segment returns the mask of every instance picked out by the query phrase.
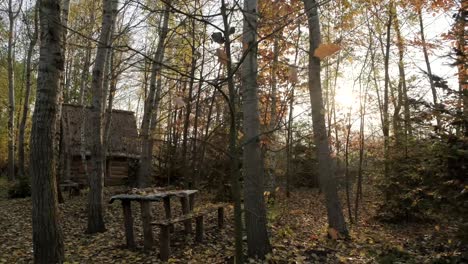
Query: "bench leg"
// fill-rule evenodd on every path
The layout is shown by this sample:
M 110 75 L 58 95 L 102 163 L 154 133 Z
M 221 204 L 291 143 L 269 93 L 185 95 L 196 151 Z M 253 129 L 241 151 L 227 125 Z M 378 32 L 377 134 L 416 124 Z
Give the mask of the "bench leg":
M 221 207 L 217 209 L 218 213 L 218 226 L 219 228 L 223 228 L 224 226 L 224 209 L 225 208 Z
M 195 240 L 198 242 L 202 242 L 203 240 L 204 227 L 203 220 L 203 215 L 201 215 L 196 217 L 196 233 Z
M 126 240 L 126 244 L 127 248 L 132 249 L 136 248 L 135 247 L 134 233 L 133 226 L 133 218 L 131 208 L 131 202 L 127 200 L 123 200 L 122 203 L 124 218 L 124 223 Z
M 170 251 L 170 226 L 161 226 L 160 237 L 160 258 L 162 261 L 166 261 L 169 259 Z
M 144 250 L 147 251 L 151 250 L 153 246 L 153 237 L 151 223 L 151 206 L 149 201 L 140 201 L 141 207 L 141 212 L 143 228 L 144 242 Z
M 184 215 L 190 213 L 190 207 L 188 197 L 181 197 L 181 199 L 182 211 Z M 192 227 L 191 220 L 189 219 L 185 221 L 184 220 L 184 225 L 186 234 L 188 234 L 192 233 Z
M 80 196 L 80 188 L 78 187 L 74 187 L 70 189 L 69 197 L 74 196 Z
M 170 197 L 164 197 L 163 199 L 165 212 L 166 218 L 167 219 L 171 219 L 172 217 L 170 201 Z M 174 226 L 172 223 L 170 226 L 170 231 L 171 233 L 174 232 Z

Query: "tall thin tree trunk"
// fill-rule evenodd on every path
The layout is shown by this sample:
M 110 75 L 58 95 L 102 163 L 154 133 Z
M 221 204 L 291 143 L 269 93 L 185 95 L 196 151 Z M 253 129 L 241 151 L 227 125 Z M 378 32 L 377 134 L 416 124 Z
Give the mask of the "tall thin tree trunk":
M 159 104 L 159 96 L 156 95 L 160 92 L 161 87 L 157 85 L 157 78 L 160 78 L 161 64 L 163 62 L 165 50 L 165 42 L 167 35 L 169 18 L 170 0 L 166 5 L 163 15 L 163 21 L 160 30 L 160 34 L 157 49 L 152 64 L 149 90 L 145 100 L 140 133 L 141 145 L 142 152 L 140 159 L 140 164 L 137 176 L 137 187 L 147 187 L 149 179 L 152 172 L 152 161 L 153 141 L 151 133 L 151 120 L 153 115 L 153 111 L 157 111 L 157 104 Z
M 466 52 L 466 37 L 465 33 L 466 23 L 466 12 L 467 0 L 461 0 L 461 5 L 458 13 L 456 22 L 455 26 L 455 30 L 457 37 L 458 69 L 459 93 L 460 91 L 459 100 L 459 110 L 462 114 L 462 122 L 461 126 L 463 135 L 468 138 L 468 89 L 467 78 L 468 60 Z M 463 108 L 460 106 L 463 102 Z
M 367 92 L 367 85 L 363 95 L 362 90 L 362 86 L 360 86 L 360 121 L 359 144 L 359 158 L 358 173 L 358 177 L 356 186 L 354 219 L 356 224 L 358 223 L 359 207 L 359 202 L 362 195 L 362 189 L 363 167 L 364 154 L 365 144 L 365 116 L 366 112 Z M 369 79 L 368 82 L 369 84 Z
M 437 130 L 441 128 L 441 123 L 439 109 L 440 111 L 440 108 L 438 104 L 436 88 L 434 83 L 431 66 L 427 49 L 427 43 L 425 38 L 424 27 L 424 26 L 421 7 L 419 7 L 417 11 L 418 15 L 420 30 L 423 53 L 426 65 L 427 73 L 429 79 L 432 96 L 434 105 L 436 119 L 437 125 Z
M 80 94 L 79 103 L 81 107 L 81 113 L 82 119 L 81 117 L 80 132 L 80 151 L 81 161 L 84 169 L 84 173 L 87 180 L 89 178 L 89 174 L 87 158 L 86 147 L 87 146 L 86 139 L 86 126 L 87 122 L 86 111 L 86 106 L 87 82 L 89 74 L 89 70 L 91 57 L 91 49 L 89 41 L 86 48 L 84 65 L 81 76 L 80 90 Z
M 399 96 L 400 105 L 403 104 L 404 126 L 405 153 L 407 154 L 408 142 L 408 137 L 412 135 L 409 104 L 408 95 L 408 90 L 406 82 L 406 75 L 404 61 L 404 52 L 405 54 L 404 39 L 401 33 L 400 26 L 400 22 L 396 13 L 394 13 L 394 25 L 395 31 L 397 38 L 397 43 L 399 59 L 398 68 L 399 66 L 399 85 L 401 89 Z
M 225 98 L 229 109 L 229 148 L 230 170 L 231 189 L 234 202 L 234 224 L 235 256 L 235 260 L 237 264 L 241 264 L 244 263 L 243 258 L 243 246 L 242 231 L 243 227 L 242 220 L 242 214 L 240 174 L 237 138 L 238 134 L 237 115 L 237 97 L 235 88 L 231 56 L 231 49 L 230 28 L 225 0 L 221 0 L 221 12 L 224 28 L 225 46 L 225 50 L 227 58 L 226 65 L 229 98 Z M 227 96 L 224 93 L 223 96 Z
M 201 64 L 199 76 L 200 81 L 198 84 L 198 89 L 196 99 L 195 109 L 194 128 L 194 137 L 192 151 L 192 159 L 193 182 L 194 188 L 198 188 L 200 177 L 200 173 L 199 162 L 200 158 L 198 144 L 199 133 L 198 128 L 199 124 L 200 106 L 200 99 L 202 92 L 203 79 L 205 59 L 205 52 L 206 38 L 203 38 L 202 45 L 202 49 L 203 49 L 201 57 Z M 207 34 L 206 33 L 206 25 L 204 25 L 203 30 L 203 35 Z
M 287 144 L 286 149 L 287 153 L 286 162 L 287 162 L 286 169 L 286 195 L 289 199 L 290 195 L 292 170 L 292 161 L 293 139 L 293 133 L 292 128 L 293 116 L 295 96 L 296 80 L 293 81 L 291 87 L 291 92 L 289 102 L 289 113 L 287 131 Z M 301 38 L 301 29 L 299 24 L 297 28 L 298 29 L 298 33 L 295 45 L 294 67 L 296 67 L 299 51 L 299 42 Z
M 187 158 L 188 148 L 187 143 L 188 145 L 188 132 L 190 124 L 190 117 L 191 113 L 193 96 L 192 97 L 195 75 L 197 58 L 196 57 L 196 49 L 195 44 L 196 46 L 195 35 L 195 21 L 196 20 L 192 19 L 191 28 L 191 33 L 190 31 L 192 41 L 191 46 L 191 61 L 189 77 L 190 78 L 189 83 L 189 87 L 186 105 L 185 108 L 185 113 L 183 131 L 182 148 L 181 152 L 182 156 L 182 164 L 183 168 L 182 171 L 184 175 L 184 179 L 186 186 L 190 188 L 193 184 L 193 176 L 189 177 L 188 164 Z M 189 174 L 194 174 L 192 172 Z
M 102 27 L 97 50 L 95 63 L 92 74 L 91 91 L 92 96 L 91 113 L 91 129 L 93 132 L 91 148 L 91 158 L 92 170 L 89 177 L 90 189 L 88 196 L 88 223 L 86 232 L 91 234 L 105 231 L 103 200 L 104 174 L 105 169 L 104 166 L 105 152 L 103 149 L 103 88 L 103 80 L 105 72 L 105 66 L 107 62 L 108 49 L 111 47 L 111 34 L 117 11 L 117 1 L 113 0 L 103 0 L 103 14 Z
M 383 108 L 382 112 L 383 116 L 382 130 L 384 138 L 384 176 L 386 179 L 389 175 L 389 146 L 390 142 L 389 133 L 390 128 L 389 119 L 389 88 L 390 84 L 389 69 L 389 63 L 391 40 L 391 32 L 393 13 L 392 11 L 393 7 L 393 2 L 391 2 L 389 7 L 388 14 L 388 18 L 386 34 L 386 39 L 384 59 L 384 66 L 385 74 Z
M 18 148 L 18 157 L 19 175 L 24 177 L 25 169 L 25 146 L 24 141 L 26 125 L 27 120 L 29 113 L 30 98 L 30 94 L 32 82 L 31 78 L 32 66 L 32 57 L 34 50 L 38 37 L 38 19 L 39 9 L 36 5 L 34 12 L 34 23 L 32 35 L 30 35 L 30 41 L 27 53 L 26 66 L 26 86 L 24 98 L 23 111 L 19 129 Z M 28 28 L 28 34 L 30 33 Z
M 244 19 L 243 28 L 243 49 L 246 53 L 242 68 L 242 95 L 243 125 L 245 138 L 243 154 L 244 195 L 245 220 L 247 235 L 248 255 L 251 257 L 257 256 L 262 259 L 271 249 L 268 236 L 267 229 L 266 209 L 263 195 L 264 183 L 264 174 L 263 170 L 259 136 L 260 132 L 260 125 L 257 93 L 258 93 L 257 77 L 258 73 L 257 54 L 258 50 L 257 35 L 258 5 L 257 0 L 245 0 L 243 10 Z
M 350 193 L 351 185 L 349 171 L 349 147 L 350 143 L 351 127 L 352 127 L 351 120 L 351 108 L 350 111 L 348 118 L 347 130 L 345 148 L 345 172 L 346 198 L 348 214 L 349 220 L 352 225 L 353 221 L 352 214 L 351 201 L 351 197 Z
M 117 82 L 118 76 L 116 73 L 116 68 L 114 65 L 115 56 L 115 52 L 110 52 L 109 57 L 110 55 L 109 63 L 109 67 L 107 76 L 109 84 L 109 91 L 107 100 L 107 104 L 105 108 L 105 115 L 103 135 L 103 148 L 105 155 L 105 160 L 106 164 L 105 168 L 107 168 L 108 154 L 108 148 L 110 136 L 112 121 L 112 112 L 114 100 L 114 96 L 117 88 Z M 106 177 L 110 177 L 112 175 L 106 175 Z M 106 169 L 106 173 L 108 172 Z
M 57 116 L 55 126 L 56 124 L 56 132 L 55 139 L 57 143 L 56 144 L 55 154 L 58 161 L 57 166 L 57 175 L 56 180 L 58 200 L 60 204 L 64 202 L 61 190 L 59 186 L 64 173 L 66 156 L 64 156 L 66 152 L 64 148 L 66 142 L 60 137 L 64 136 L 61 134 L 62 128 L 61 129 L 62 119 L 62 105 L 64 101 L 64 97 L 65 87 L 66 79 L 65 81 L 67 71 L 69 71 L 68 66 L 65 70 L 60 73 L 60 85 L 59 89 L 58 94 Z M 64 68 L 66 63 L 67 45 L 67 40 L 68 20 L 70 1 L 68 0 L 63 0 L 61 7 L 61 19 L 63 28 L 61 32 L 62 36 L 62 60 L 64 63 Z
M 314 50 L 320 45 L 320 28 L 317 3 L 315 0 L 304 0 L 305 10 L 308 18 L 309 30 L 309 81 L 310 99 L 312 107 L 312 115 L 314 135 L 314 140 L 317 146 L 316 148 L 318 161 L 320 179 L 320 183 L 325 194 L 326 206 L 327 210 L 329 227 L 334 229 L 344 235 L 348 234 L 346 223 L 344 218 L 340 201 L 338 196 L 334 170 L 333 162 L 331 158 L 329 145 L 325 123 L 322 94 L 320 72 L 320 59 L 314 56 Z
M 14 122 L 15 104 L 15 86 L 14 82 L 15 60 L 14 55 L 15 43 L 14 39 L 15 35 L 15 21 L 18 15 L 21 8 L 22 0 L 16 12 L 13 9 L 13 0 L 8 0 L 8 7 L 9 29 L 8 36 L 7 59 L 8 68 L 7 66 L 8 76 L 8 179 L 11 181 L 15 180 L 15 126 Z
M 39 67 L 38 71 L 36 101 L 32 124 L 30 160 L 30 174 L 32 178 L 32 215 L 34 263 L 62 263 L 64 259 L 64 251 L 63 238 L 57 201 L 55 160 L 54 150 L 55 138 L 55 126 L 60 75 L 63 68 L 61 41 L 61 35 L 60 0 L 41 0 L 39 6 L 41 36 Z

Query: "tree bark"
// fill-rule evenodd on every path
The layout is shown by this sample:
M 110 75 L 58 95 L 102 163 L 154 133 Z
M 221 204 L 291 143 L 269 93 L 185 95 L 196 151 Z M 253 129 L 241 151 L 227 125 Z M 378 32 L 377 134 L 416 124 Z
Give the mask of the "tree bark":
M 117 10 L 117 2 L 114 0 L 103 0 L 103 13 L 102 28 L 99 40 L 95 63 L 92 74 L 91 91 L 92 98 L 91 111 L 91 126 L 90 128 L 93 132 L 91 147 L 91 158 L 92 170 L 89 177 L 90 190 L 88 194 L 88 223 L 86 232 L 91 234 L 105 231 L 103 201 L 104 169 L 105 152 L 103 148 L 103 94 L 103 85 L 104 71 L 107 60 L 108 50 L 111 44 L 111 36 Z
M 242 211 L 241 190 L 239 160 L 237 140 L 238 133 L 237 116 L 237 103 L 238 97 L 236 93 L 232 66 L 231 41 L 229 33 L 230 28 L 225 0 L 221 0 L 221 14 L 223 19 L 225 42 L 225 48 L 227 59 L 226 64 L 228 91 L 229 95 L 226 99 L 229 111 L 229 149 L 230 171 L 230 176 L 232 195 L 234 202 L 234 229 L 235 251 L 235 258 L 236 264 L 240 264 L 244 263 L 243 250 L 243 243 L 242 232 L 243 228 L 242 219 Z M 213 102 L 215 101 L 214 97 L 216 93 L 214 91 L 213 96 Z M 206 130 L 206 139 L 208 136 L 208 130 Z
M 161 64 L 164 58 L 165 48 L 165 41 L 167 36 L 170 8 L 170 0 L 166 5 L 163 15 L 163 22 L 160 30 L 160 34 L 157 49 L 152 63 L 149 92 L 146 97 L 145 101 L 140 133 L 141 147 L 142 150 L 140 160 L 140 164 L 137 176 L 137 187 L 146 187 L 148 184 L 150 176 L 152 173 L 152 163 L 153 141 L 151 133 L 151 128 L 156 126 L 151 124 L 151 119 L 153 119 L 153 123 L 157 121 L 153 116 L 153 111 L 157 111 L 159 105 L 161 85 L 157 85 L 157 77 L 160 84 L 160 78 Z
M 26 85 L 24 98 L 23 111 L 19 129 L 18 148 L 18 159 L 19 175 L 24 177 L 25 171 L 25 147 L 24 141 L 26 125 L 27 120 L 29 111 L 30 99 L 30 94 L 32 82 L 31 78 L 32 66 L 32 57 L 34 50 L 38 37 L 38 19 L 39 9 L 36 5 L 35 9 L 34 20 L 34 25 L 32 35 L 30 35 L 30 41 L 27 53 L 26 66 Z M 28 36 L 30 34 L 28 26 Z
M 64 253 L 63 238 L 56 195 L 57 191 L 55 183 L 56 173 L 54 149 L 55 139 L 55 126 L 60 75 L 63 70 L 63 65 L 61 43 L 60 0 L 42 0 L 39 5 L 40 11 L 41 38 L 39 66 L 38 72 L 36 101 L 32 124 L 30 160 L 30 174 L 32 178 L 32 199 L 33 241 L 34 263 L 62 263 L 64 259 Z
M 14 125 L 15 102 L 14 67 L 14 55 L 15 43 L 14 39 L 15 25 L 15 21 L 19 13 L 21 6 L 22 0 L 20 3 L 20 7 L 18 7 L 18 11 L 14 12 L 13 7 L 13 0 L 8 0 L 8 7 L 9 29 L 8 36 L 7 57 L 8 85 L 8 179 L 11 181 L 15 180 L 15 123 Z
M 437 94 L 433 78 L 431 66 L 427 49 L 427 43 L 425 37 L 423 20 L 421 7 L 419 7 L 417 11 L 419 21 L 421 38 L 423 53 L 426 65 L 427 73 L 429 79 L 431 91 L 433 99 L 434 106 L 437 125 L 437 130 L 441 128 L 441 122 L 439 112 L 439 107 L 437 98 Z
M 404 139 L 404 143 L 405 155 L 407 155 L 408 149 L 408 142 L 409 138 L 412 134 L 409 104 L 406 80 L 406 75 L 404 61 L 404 54 L 405 50 L 404 43 L 404 39 L 401 34 L 399 18 L 395 11 L 393 12 L 394 18 L 394 27 L 397 38 L 397 43 L 399 60 L 398 64 L 399 72 L 399 81 L 398 88 L 399 96 L 398 94 L 399 108 L 403 105 L 404 134 L 403 132 Z M 400 120 L 399 114 L 396 108 L 395 112 L 398 116 L 396 117 Z M 395 132 L 396 135 L 402 132 L 396 131 Z
M 286 149 L 287 153 L 286 162 L 287 162 L 286 169 L 286 195 L 289 199 L 290 195 L 292 170 L 292 161 L 293 139 L 293 133 L 292 129 L 293 115 L 294 108 L 295 94 L 296 82 L 292 82 L 290 98 L 289 99 L 289 113 L 287 131 L 287 142 Z M 301 38 L 301 34 L 300 23 L 297 28 L 298 28 L 298 33 L 295 45 L 294 67 L 297 63 L 299 51 L 299 42 Z
M 190 31 L 192 41 L 191 45 L 191 61 L 189 77 L 190 78 L 189 83 L 189 88 L 187 100 L 185 108 L 185 113 L 183 131 L 182 148 L 181 150 L 183 171 L 185 184 L 189 189 L 193 184 L 193 176 L 189 177 L 188 165 L 187 156 L 188 131 L 190 124 L 190 117 L 192 105 L 193 98 L 192 94 L 193 90 L 197 59 L 196 54 L 196 49 L 195 44 L 196 46 L 195 35 L 195 21 L 196 20 L 192 19 L 191 28 L 191 33 Z
M 314 50 L 320 45 L 320 27 L 316 0 L 303 0 L 305 7 L 305 11 L 308 17 L 309 33 L 309 81 L 310 99 L 312 107 L 312 115 L 314 135 L 314 140 L 317 146 L 316 148 L 318 161 L 320 183 L 325 194 L 325 198 L 328 217 L 329 228 L 333 228 L 343 235 L 347 235 L 348 232 L 337 190 L 336 182 L 334 178 L 334 172 L 335 168 L 331 158 L 323 108 L 323 104 L 320 74 L 320 59 L 314 56 Z
M 247 235 L 248 255 L 252 257 L 256 256 L 263 260 L 266 254 L 271 251 L 267 230 L 267 226 L 266 211 L 263 194 L 264 184 L 264 177 L 259 136 L 260 132 L 258 101 L 257 92 L 258 94 L 257 76 L 258 72 L 257 55 L 258 50 L 257 35 L 258 5 L 257 0 L 245 0 L 243 10 L 244 17 L 242 42 L 244 52 L 247 52 L 242 67 L 242 98 L 243 126 L 245 138 L 243 153 L 244 191 L 245 220 Z

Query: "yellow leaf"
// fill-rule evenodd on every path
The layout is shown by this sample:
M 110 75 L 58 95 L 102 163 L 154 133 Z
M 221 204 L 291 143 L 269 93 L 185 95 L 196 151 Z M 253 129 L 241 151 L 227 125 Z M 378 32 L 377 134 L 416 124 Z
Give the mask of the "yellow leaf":
M 322 60 L 323 59 L 331 55 L 332 55 L 341 49 L 341 47 L 337 44 L 332 43 L 328 44 L 320 44 L 319 47 L 316 48 L 314 52 L 314 56 L 317 57 Z

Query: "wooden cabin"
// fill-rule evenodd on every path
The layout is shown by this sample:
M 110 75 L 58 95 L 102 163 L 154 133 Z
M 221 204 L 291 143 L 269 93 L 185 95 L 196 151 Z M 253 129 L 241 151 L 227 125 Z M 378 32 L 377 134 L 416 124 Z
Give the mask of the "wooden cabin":
M 91 171 L 90 152 L 91 148 L 91 137 L 94 133 L 90 128 L 90 119 L 91 113 L 90 108 L 77 105 L 67 104 L 63 104 L 61 126 L 61 160 L 64 170 L 64 174 L 61 178 L 62 182 L 70 181 L 78 183 L 85 186 L 88 185 L 83 156 L 86 157 L 86 165 L 88 173 Z M 135 171 L 132 167 L 137 163 L 140 154 L 139 149 L 137 128 L 135 115 L 132 111 L 116 110 L 112 110 L 111 117 L 110 132 L 108 136 L 108 143 L 105 176 L 104 182 L 105 186 L 112 186 L 129 184 L 133 180 Z M 84 124 L 84 136 L 82 140 L 82 127 Z M 83 146 L 80 142 L 84 141 Z

